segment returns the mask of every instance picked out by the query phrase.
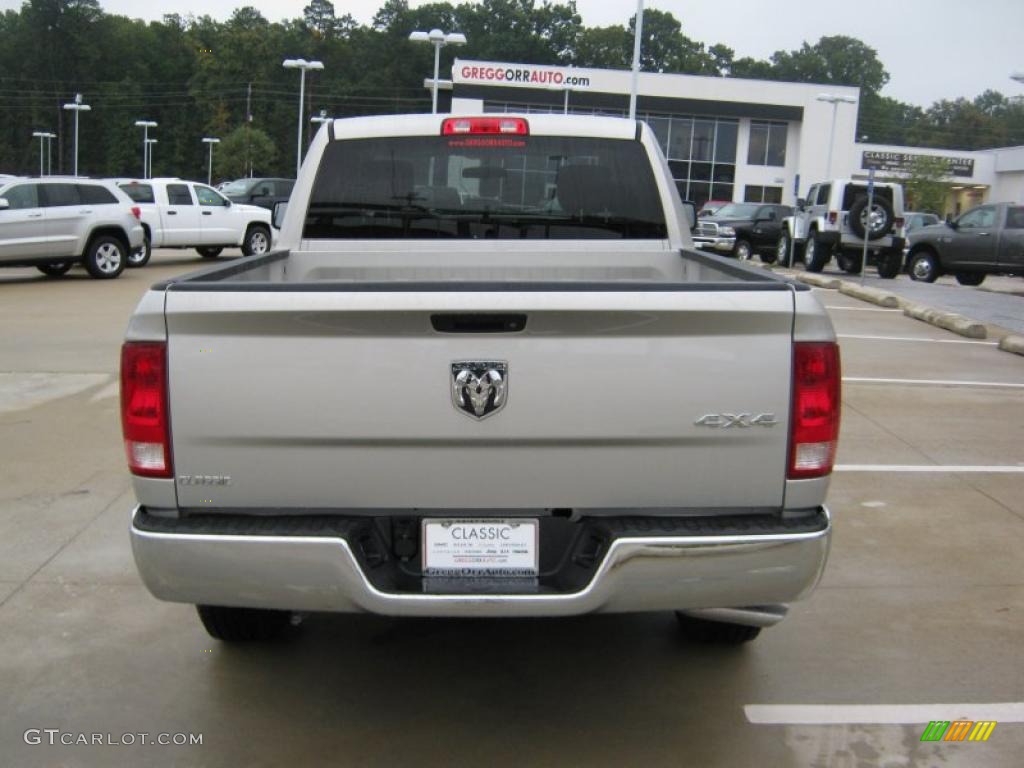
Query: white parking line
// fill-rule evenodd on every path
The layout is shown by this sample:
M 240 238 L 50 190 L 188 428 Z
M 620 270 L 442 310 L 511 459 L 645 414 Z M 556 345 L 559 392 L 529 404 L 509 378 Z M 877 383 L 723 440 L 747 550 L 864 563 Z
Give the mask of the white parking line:
M 980 721 L 994 721 L 998 723 L 1024 723 L 1024 703 L 1018 702 L 1003 703 L 952 703 L 948 704 L 876 705 L 745 705 L 744 710 L 748 721 L 753 724 L 772 725 L 802 725 L 859 724 L 895 725 L 924 725 L 934 720 L 945 721 L 963 720 Z
M 851 377 L 843 377 L 842 382 L 847 383 L 890 384 L 920 386 L 978 387 L 993 388 L 1017 388 L 1024 389 L 1024 383 L 991 382 L 951 380 L 907 379 L 885 378 Z
M 1024 466 L 1004 465 L 877 465 L 865 464 L 861 465 L 834 465 L 834 472 L 881 472 L 904 473 L 990 473 L 994 474 L 1015 473 L 1024 473 Z
M 825 309 L 830 310 L 850 311 L 865 312 L 902 313 L 902 309 L 870 308 L 837 306 L 836 306 L 825 305 Z
M 913 342 L 942 343 L 945 344 L 962 344 L 992 346 L 998 346 L 998 342 L 975 341 L 969 340 L 939 339 L 934 339 L 923 337 L 900 337 L 848 334 L 837 334 L 837 338 L 842 339 L 852 339 L 886 341 Z

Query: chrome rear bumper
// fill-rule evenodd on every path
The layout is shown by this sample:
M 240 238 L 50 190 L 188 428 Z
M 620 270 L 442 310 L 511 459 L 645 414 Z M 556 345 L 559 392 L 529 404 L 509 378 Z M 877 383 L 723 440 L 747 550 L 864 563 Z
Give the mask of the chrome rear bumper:
M 451 594 L 381 591 L 370 582 L 346 539 L 335 536 L 232 535 L 158 532 L 140 529 L 136 523 L 139 507 L 133 515 L 131 538 L 134 557 L 145 584 L 155 597 L 165 600 L 200 604 L 307 611 L 356 612 L 414 616 L 557 616 L 599 612 L 682 610 L 706 618 L 765 626 L 781 619 L 785 611 L 780 605 L 805 597 L 816 585 L 827 561 L 831 531 L 827 510 L 820 510 L 827 522 L 821 530 L 772 534 L 669 536 L 628 535 L 613 540 L 589 582 L 579 590 L 565 593 Z

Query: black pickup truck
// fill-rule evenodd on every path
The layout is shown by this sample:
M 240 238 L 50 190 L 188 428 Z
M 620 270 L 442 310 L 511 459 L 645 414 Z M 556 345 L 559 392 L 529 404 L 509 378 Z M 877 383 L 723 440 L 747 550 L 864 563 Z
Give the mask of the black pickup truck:
M 693 235 L 695 245 L 699 248 L 733 255 L 742 260 L 750 260 L 756 252 L 764 263 L 774 263 L 776 259 L 776 248 L 781 232 L 782 219 L 792 215 L 792 208 L 786 205 L 755 203 L 732 203 L 722 207 L 711 216 L 700 218 Z
M 251 204 L 272 210 L 277 202 L 288 202 L 295 181 L 294 179 L 278 178 L 243 178 L 228 184 L 221 190 L 223 194 L 234 202 Z

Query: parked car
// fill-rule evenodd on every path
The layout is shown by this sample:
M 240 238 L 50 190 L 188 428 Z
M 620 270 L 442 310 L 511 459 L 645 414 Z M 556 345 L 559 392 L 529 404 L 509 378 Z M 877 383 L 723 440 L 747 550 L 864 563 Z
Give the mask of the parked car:
M 225 185 L 220 192 L 226 196 L 234 202 L 252 204 L 272 210 L 277 202 L 287 202 L 295 183 L 295 179 L 277 178 L 252 178 L 236 180 Z
M 774 263 L 777 259 L 776 249 L 783 219 L 793 213 L 792 207 L 778 204 L 750 203 L 728 203 L 712 215 L 699 220 L 693 236 L 694 242 L 699 248 L 731 254 L 742 260 L 749 260 L 757 253 L 765 263 Z
M 65 274 L 74 263 L 82 263 L 92 277 L 102 279 L 118 277 L 124 269 L 130 253 L 143 244 L 144 232 L 140 220 L 140 208 L 111 182 L 80 178 L 47 177 L 43 178 L 16 178 L 0 180 L 0 264 L 7 266 L 34 266 L 49 277 Z
M 918 229 L 911 234 L 907 260 L 909 276 L 915 281 L 934 282 L 941 274 L 951 273 L 961 285 L 979 286 L 988 274 L 1024 275 L 1024 206 L 1013 203 L 979 205 L 949 223 L 940 223 Z
M 195 604 L 209 634 L 226 642 L 265 639 L 288 628 L 292 611 L 370 612 L 412 616 L 566 616 L 593 612 L 676 611 L 685 634 L 730 643 L 746 642 L 786 615 L 786 604 L 812 592 L 828 558 L 831 523 L 824 502 L 838 439 L 841 381 L 838 348 L 828 314 L 806 285 L 693 250 L 686 216 L 653 131 L 642 121 L 573 115 L 485 115 L 458 117 L 422 114 L 343 119 L 315 136 L 280 229 L 281 250 L 273 258 L 226 265 L 165 281 L 143 296 L 129 324 L 121 358 L 123 435 L 137 500 L 130 525 L 133 555 L 145 584 L 157 598 Z M 434 186 L 429 202 L 416 191 Z
M 864 246 L 867 240 L 868 261 L 876 265 L 880 277 L 894 279 L 901 269 L 905 242 L 904 197 L 902 184 L 875 182 L 870 212 L 868 208 L 868 182 L 861 180 L 839 178 L 812 185 L 805 200 L 799 200 L 796 213 L 784 222 L 777 246 L 777 254 L 788 254 L 791 241 L 795 241 L 797 258 L 802 253 L 806 268 L 809 272 L 820 272 L 835 254 L 839 268 L 855 275 L 861 271 Z
M 139 267 L 148 262 L 152 248 L 195 248 L 203 258 L 215 258 L 227 247 L 240 247 L 244 255 L 263 254 L 272 246 L 271 214 L 267 209 L 252 205 L 236 204 L 207 185 L 174 178 L 158 178 L 143 180 L 120 180 L 117 185 L 140 206 L 145 238 L 142 250 L 132 254 L 128 266 Z

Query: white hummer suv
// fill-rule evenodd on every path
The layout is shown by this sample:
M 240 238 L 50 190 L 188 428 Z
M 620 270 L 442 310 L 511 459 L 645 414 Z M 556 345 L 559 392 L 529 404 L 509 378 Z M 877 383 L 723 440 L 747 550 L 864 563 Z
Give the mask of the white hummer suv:
M 812 185 L 805 200 L 799 200 L 794 216 L 784 220 L 782 233 L 777 244 L 777 255 L 780 263 L 788 263 L 791 246 L 795 240 L 795 258 L 800 258 L 801 252 L 808 272 L 820 272 L 835 254 L 839 268 L 853 275 L 861 272 L 865 238 L 867 242 L 868 261 L 875 264 L 881 278 L 894 278 L 899 274 L 905 242 L 904 198 L 902 185 L 895 183 L 875 183 L 870 211 L 868 207 L 868 182 L 854 179 L 834 179 Z

